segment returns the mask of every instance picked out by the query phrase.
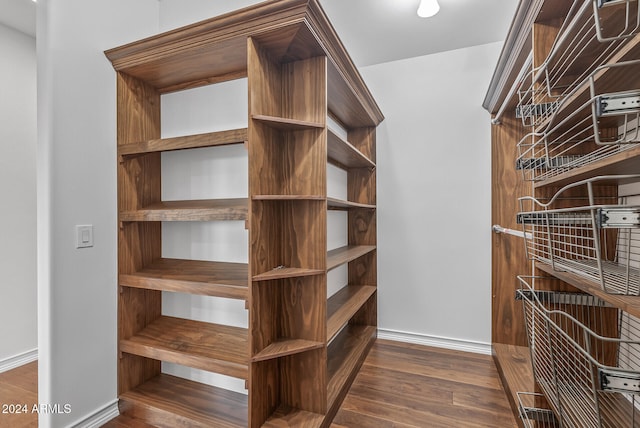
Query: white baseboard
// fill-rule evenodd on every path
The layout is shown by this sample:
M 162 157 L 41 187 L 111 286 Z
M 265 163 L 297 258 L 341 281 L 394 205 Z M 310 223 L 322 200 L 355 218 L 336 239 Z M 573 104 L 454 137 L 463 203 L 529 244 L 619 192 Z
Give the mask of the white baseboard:
M 2 360 L 0 360 L 0 373 L 2 373 L 37 360 L 38 358 L 38 352 L 37 348 Z
M 448 338 L 444 337 L 435 336 L 384 329 L 378 329 L 378 338 L 383 339 L 409 343 L 443 348 L 467 352 L 471 352 L 480 354 L 491 355 L 491 344 L 487 343 Z
M 97 410 L 92 414 L 85 418 L 71 425 L 69 425 L 73 428 L 98 428 L 100 427 L 115 417 L 119 416 L 118 401 L 116 398 L 114 401 Z

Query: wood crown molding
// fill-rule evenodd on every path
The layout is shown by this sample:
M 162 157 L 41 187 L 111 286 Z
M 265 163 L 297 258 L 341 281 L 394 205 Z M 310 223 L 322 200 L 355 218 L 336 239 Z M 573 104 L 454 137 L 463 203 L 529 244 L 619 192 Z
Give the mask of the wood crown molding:
M 508 102 L 507 98 L 510 87 L 522 68 L 532 50 L 531 29 L 543 6 L 545 0 L 521 0 L 519 4 L 505 41 L 482 106 L 492 114 L 496 113 L 504 102 Z
M 246 41 L 248 37 L 262 37 L 272 31 L 296 33 L 291 28 L 302 25 L 306 26 L 313 36 L 316 45 L 305 54 L 314 56 L 318 46 L 327 57 L 330 65 L 343 82 L 340 87 L 352 93 L 366 113 L 372 126 L 379 124 L 385 118 L 353 62 L 317 0 L 274 0 L 261 3 L 105 51 L 115 70 L 148 82 L 162 93 L 246 76 Z M 197 65 L 204 56 L 210 59 L 206 66 Z M 225 58 L 216 62 L 215 58 Z M 293 43 L 289 37 L 288 42 Z

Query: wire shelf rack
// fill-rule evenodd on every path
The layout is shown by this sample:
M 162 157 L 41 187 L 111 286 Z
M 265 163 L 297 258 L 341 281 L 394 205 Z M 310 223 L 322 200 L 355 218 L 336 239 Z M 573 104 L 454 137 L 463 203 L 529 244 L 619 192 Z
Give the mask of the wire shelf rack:
M 558 109 L 560 102 L 588 77 L 591 72 L 599 66 L 608 62 L 622 47 L 628 38 L 640 32 L 640 10 L 637 0 L 574 0 L 570 7 L 547 56 L 538 66 L 531 65 L 530 71 L 521 79 L 518 90 L 519 103 L 515 115 L 522 119 L 524 126 L 539 126 L 549 119 Z
M 624 79 L 617 79 L 618 72 L 623 70 L 635 75 L 640 75 L 640 59 L 597 67 L 588 77 L 584 84 L 588 86 L 586 101 L 567 112 L 554 112 L 547 122 L 547 126 L 544 130 L 527 134 L 518 143 L 518 155 L 516 167 L 521 170 L 525 180 L 538 181 L 549 179 L 576 168 L 585 166 L 639 146 L 640 140 L 640 87 L 628 87 L 636 84 Z M 609 78 L 598 79 L 604 72 L 609 72 Z
M 550 291 L 542 291 L 552 279 L 541 277 L 519 277 L 520 289 L 516 292 L 517 298 L 522 300 L 527 334 L 535 378 L 559 422 L 558 426 L 582 428 L 599 427 L 615 428 L 640 427 L 640 332 L 640 320 L 607 304 L 596 297 L 587 294 Z
M 560 428 L 561 426 L 550 407 L 540 407 L 542 403 L 547 402 L 543 394 L 524 392 L 517 392 L 519 416 L 525 428 Z
M 638 179 L 640 175 L 598 177 L 577 182 L 562 188 L 546 204 L 532 197 L 520 198 L 520 212 L 517 217 L 517 222 L 523 225 L 526 255 L 529 259 L 549 265 L 556 271 L 571 272 L 598 286 L 604 291 L 611 294 L 640 295 L 640 206 L 624 204 L 625 198 L 620 199 L 618 205 L 595 205 L 594 182 L 611 180 Z M 564 204 L 571 201 L 571 197 L 562 198 L 564 194 L 569 194 L 581 186 L 586 186 L 589 204 L 585 206 L 565 208 L 554 208 L 554 204 L 560 201 Z M 537 210 L 524 210 L 526 203 Z

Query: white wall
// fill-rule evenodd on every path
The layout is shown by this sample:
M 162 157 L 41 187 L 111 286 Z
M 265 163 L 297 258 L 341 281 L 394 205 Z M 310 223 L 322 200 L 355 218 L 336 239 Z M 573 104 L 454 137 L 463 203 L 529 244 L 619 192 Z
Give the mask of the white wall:
M 61 427 L 73 425 L 116 401 L 116 304 L 117 300 L 116 261 L 117 220 L 116 213 L 116 164 L 115 73 L 102 51 L 158 32 L 158 2 L 154 0 L 128 1 L 47 0 L 38 2 L 38 259 L 39 343 L 40 357 L 39 402 L 43 404 L 71 404 L 70 414 L 39 414 L 40 427 Z M 74 226 L 78 224 L 93 224 L 94 248 L 75 249 Z
M 378 215 L 379 325 L 381 329 L 414 334 L 438 340 L 468 341 L 480 345 L 490 343 L 490 268 L 491 201 L 490 196 L 490 117 L 480 106 L 501 48 L 501 42 L 464 49 L 365 67 L 362 74 L 386 117 L 378 132 Z
M 160 27 L 161 31 L 165 31 L 186 25 L 216 16 L 258 3 L 264 0 L 218 0 L 214 1 L 208 0 L 160 0 Z
M 0 218 L 0 323 L 2 334 L 0 338 L 0 362 L 33 351 L 37 348 L 36 245 L 36 43 L 34 38 L 0 24 L 0 124 L 0 197 L 1 203 Z

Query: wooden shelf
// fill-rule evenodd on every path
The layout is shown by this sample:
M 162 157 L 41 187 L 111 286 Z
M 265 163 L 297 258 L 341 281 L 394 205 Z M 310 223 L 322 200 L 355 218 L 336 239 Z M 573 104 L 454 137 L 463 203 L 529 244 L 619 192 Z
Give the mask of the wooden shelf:
M 247 220 L 248 204 L 248 200 L 245 198 L 231 199 L 194 200 L 184 201 L 164 201 L 152 204 L 141 209 L 133 211 L 125 211 L 120 213 L 119 220 L 124 222 L 145 221 L 222 221 Z
M 566 172 L 557 176 L 541 181 L 535 183 L 533 187 L 538 188 L 562 186 L 592 177 L 608 175 L 613 175 L 636 174 L 640 171 L 640 147 L 635 147 L 615 154 L 606 158 Z
M 321 427 L 324 420 L 324 415 L 314 413 L 297 409 L 286 405 L 282 405 L 277 409 L 265 423 L 262 428 L 302 427 L 309 428 L 314 428 Z
M 640 317 L 640 296 L 628 296 L 612 294 L 608 294 L 601 289 L 600 285 L 592 281 L 589 281 L 584 278 L 569 272 L 556 271 L 549 265 L 537 262 L 534 267 L 571 285 L 580 290 L 595 296 L 624 311 L 636 317 Z
M 376 209 L 376 205 L 358 203 L 334 198 L 327 198 L 327 203 L 328 209 L 337 210 L 363 209 Z
M 120 395 L 120 413 L 133 418 L 144 420 L 151 425 L 160 426 L 180 426 L 238 428 L 246 428 L 248 423 L 248 410 L 247 395 L 237 393 L 165 374 L 160 374 L 137 387 Z
M 255 362 L 267 360 L 295 354 L 324 347 L 324 343 L 320 342 L 298 339 L 282 339 L 272 343 L 252 357 L 252 361 Z
M 219 297 L 248 300 L 248 265 L 244 263 L 234 263 L 161 258 L 137 272 L 119 275 L 119 285 L 130 287 Z
M 600 413 L 602 417 L 602 426 L 619 427 L 627 427 L 640 428 L 640 410 L 636 407 L 621 393 L 616 394 L 608 393 L 606 394 L 600 393 L 599 406 Z M 571 403 L 569 402 L 576 399 L 567 394 L 568 398 L 564 405 L 572 406 L 572 408 L 578 408 L 584 403 L 580 402 Z
M 519 415 L 517 392 L 535 392 L 536 388 L 533 371 L 530 351 L 528 347 L 503 344 L 497 343 L 492 343 L 492 354 L 506 394 L 515 415 Z
M 330 270 L 356 259 L 375 250 L 377 246 L 371 245 L 353 245 L 342 247 L 329 251 L 327 257 L 327 270 Z
M 321 123 L 301 120 L 279 117 L 264 115 L 252 115 L 252 119 L 266 124 L 274 128 L 282 130 L 293 130 L 316 129 L 323 129 L 325 125 Z
M 174 363 L 243 379 L 248 379 L 248 338 L 246 329 L 177 318 L 165 316 L 161 316 L 131 338 L 120 340 L 119 351 L 153 359 Z
M 327 351 L 328 357 L 327 365 L 328 369 L 328 407 L 330 408 L 334 402 L 347 392 L 365 358 L 377 335 L 377 328 L 370 326 L 352 325 L 348 325 L 333 341 L 329 346 Z
M 251 198 L 254 200 L 265 201 L 298 201 L 296 200 L 305 201 L 324 201 L 325 197 L 318 195 L 255 195 Z
M 284 267 L 280 268 L 276 268 L 264 273 L 253 276 L 252 281 L 266 281 L 278 279 L 300 277 L 317 275 L 325 273 L 325 270 L 315 269 L 295 268 Z
M 122 145 L 118 147 L 118 155 L 123 156 L 136 155 L 148 153 L 188 149 L 240 144 L 247 142 L 247 128 L 238 129 L 185 136 L 161 139 L 156 139 L 126 144 Z
M 361 209 L 376 209 L 376 205 L 359 203 L 341 199 L 321 196 L 319 195 L 254 195 L 251 200 L 262 201 L 322 201 L 327 200 L 327 209 L 338 210 Z
M 327 339 L 330 341 L 376 291 L 376 286 L 363 286 L 347 285 L 328 299 L 327 306 Z
M 327 142 L 328 160 L 337 166 L 347 169 L 348 168 L 375 168 L 376 164 L 363 154 L 350 143 L 342 138 L 329 128 L 327 134 Z

